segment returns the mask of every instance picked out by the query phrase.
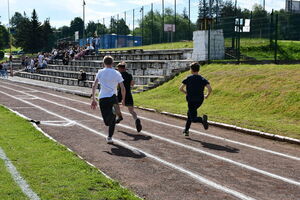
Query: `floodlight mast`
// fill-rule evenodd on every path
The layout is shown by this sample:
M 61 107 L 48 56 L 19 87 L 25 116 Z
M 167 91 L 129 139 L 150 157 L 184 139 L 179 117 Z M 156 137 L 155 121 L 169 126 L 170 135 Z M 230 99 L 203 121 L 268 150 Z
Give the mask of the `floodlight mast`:
M 10 74 L 13 78 L 13 74 L 12 59 L 12 48 L 11 33 L 11 27 L 10 12 L 10 5 L 9 0 L 7 1 L 8 3 L 8 19 L 9 23 L 8 27 L 9 35 L 9 39 L 10 53 L 9 57 L 10 69 Z

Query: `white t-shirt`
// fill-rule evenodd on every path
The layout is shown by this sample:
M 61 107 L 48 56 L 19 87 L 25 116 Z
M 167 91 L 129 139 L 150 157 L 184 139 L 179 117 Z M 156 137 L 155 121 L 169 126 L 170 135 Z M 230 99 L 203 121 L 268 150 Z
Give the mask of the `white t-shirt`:
M 38 56 L 38 63 L 41 65 L 43 61 L 44 56 L 41 54 Z
M 99 95 L 99 99 L 104 98 L 111 97 L 115 94 L 117 94 L 117 88 L 118 84 L 123 82 L 124 81 L 121 74 L 117 71 L 115 69 L 109 68 L 106 68 L 99 70 L 96 76 L 96 81 L 97 79 L 101 87 Z

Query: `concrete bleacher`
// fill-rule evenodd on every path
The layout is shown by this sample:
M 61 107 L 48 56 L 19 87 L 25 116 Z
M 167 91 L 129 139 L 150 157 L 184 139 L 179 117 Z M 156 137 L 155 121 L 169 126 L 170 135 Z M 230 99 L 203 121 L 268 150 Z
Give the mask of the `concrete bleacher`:
M 70 61 L 68 65 L 63 65 L 62 60 L 54 60 L 49 64 L 47 68 L 35 73 L 31 73 L 23 71 L 19 71 L 16 75 L 25 78 L 73 86 L 91 87 L 96 74 L 100 68 L 103 68 L 103 64 L 102 60 L 105 55 L 111 55 L 116 59 L 115 64 L 119 63 L 121 61 L 126 61 L 127 65 L 127 71 L 132 74 L 137 87 L 136 86 L 137 92 L 143 91 L 156 86 L 162 83 L 178 73 L 187 69 L 191 60 L 184 59 L 183 54 L 188 50 L 180 52 L 179 50 L 175 51 L 167 50 L 169 51 L 147 51 L 145 54 L 145 51 L 127 51 L 123 52 L 117 51 L 101 53 L 100 55 L 85 56 L 83 59 L 79 60 Z M 80 70 L 84 70 L 87 74 L 87 80 L 78 84 L 77 80 L 80 74 Z M 20 60 L 14 60 L 14 68 L 20 68 Z M 131 56 L 132 60 L 122 59 L 125 56 Z M 153 60 L 149 58 L 157 58 Z M 168 60 L 165 56 L 168 56 Z

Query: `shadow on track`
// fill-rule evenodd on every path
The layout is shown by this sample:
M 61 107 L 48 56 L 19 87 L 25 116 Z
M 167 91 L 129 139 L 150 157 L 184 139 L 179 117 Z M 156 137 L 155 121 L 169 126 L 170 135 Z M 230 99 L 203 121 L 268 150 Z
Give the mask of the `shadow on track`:
M 144 140 L 151 140 L 152 138 L 153 137 L 139 134 L 133 134 L 123 131 L 117 131 L 124 134 L 128 136 L 133 138 L 133 141 Z
M 107 151 L 103 151 L 110 155 L 118 156 L 123 157 L 129 157 L 137 159 L 140 159 L 146 157 L 144 154 L 138 151 L 133 151 L 129 149 L 128 149 L 116 144 L 110 144 L 115 147 L 112 147 L 111 152 Z
M 204 148 L 206 148 L 219 151 L 223 151 L 231 153 L 239 153 L 240 150 L 239 149 L 228 146 L 223 146 L 210 143 L 204 142 L 202 141 L 189 138 L 185 138 L 188 140 L 195 142 L 201 143 Z

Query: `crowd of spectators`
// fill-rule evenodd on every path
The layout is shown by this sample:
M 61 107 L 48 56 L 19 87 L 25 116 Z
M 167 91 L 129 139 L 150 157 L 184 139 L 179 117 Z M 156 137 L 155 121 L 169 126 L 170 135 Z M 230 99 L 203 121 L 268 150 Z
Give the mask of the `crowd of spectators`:
M 80 59 L 86 55 L 91 55 L 95 53 L 95 48 L 91 45 L 89 44 L 84 47 L 81 47 L 77 45 L 73 45 L 69 46 L 65 44 L 60 44 L 57 48 L 53 49 L 50 53 L 40 53 L 39 52 L 37 56 L 23 56 L 22 59 L 22 65 L 25 69 L 25 71 L 33 73 L 35 72 L 39 72 L 39 70 L 44 69 L 47 67 L 48 63 L 50 63 L 54 60 L 62 60 L 63 64 L 64 65 L 68 65 L 71 59 L 72 60 L 76 60 Z

